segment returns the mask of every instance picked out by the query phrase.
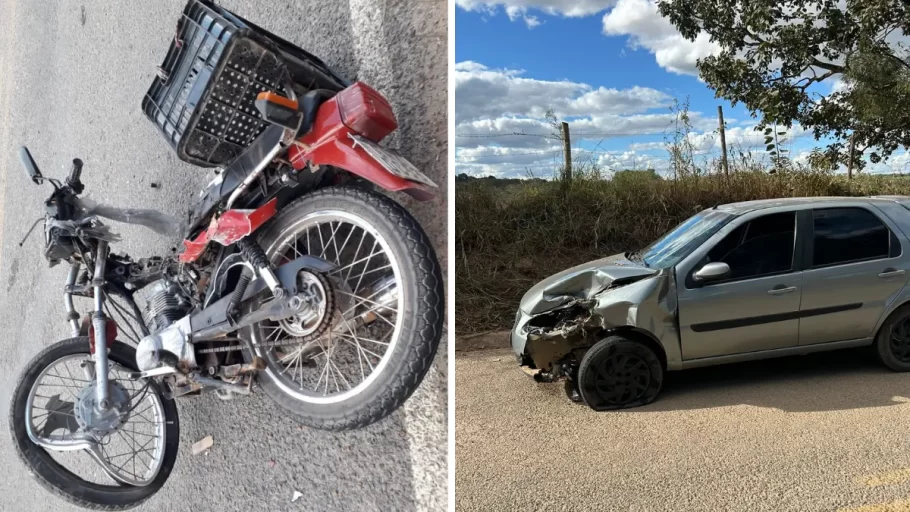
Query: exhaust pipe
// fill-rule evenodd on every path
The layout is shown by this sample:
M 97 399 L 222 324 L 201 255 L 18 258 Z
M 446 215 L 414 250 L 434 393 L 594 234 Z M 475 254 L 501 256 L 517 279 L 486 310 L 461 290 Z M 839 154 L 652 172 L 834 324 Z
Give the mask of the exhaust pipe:
M 397 314 L 398 298 L 398 287 L 394 274 L 379 279 L 370 287 L 371 293 L 364 295 L 369 298 L 369 302 L 364 302 L 363 307 L 368 310 L 358 316 L 363 325 L 368 325 L 377 320 L 379 315 L 387 316 Z

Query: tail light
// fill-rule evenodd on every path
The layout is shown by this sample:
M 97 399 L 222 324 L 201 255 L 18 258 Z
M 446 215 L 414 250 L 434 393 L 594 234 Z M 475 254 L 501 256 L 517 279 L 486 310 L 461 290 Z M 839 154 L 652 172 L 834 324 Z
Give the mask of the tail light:
M 397 128 L 397 122 L 389 102 L 378 92 L 360 81 L 339 92 L 335 97 L 342 121 L 351 130 L 377 143 Z

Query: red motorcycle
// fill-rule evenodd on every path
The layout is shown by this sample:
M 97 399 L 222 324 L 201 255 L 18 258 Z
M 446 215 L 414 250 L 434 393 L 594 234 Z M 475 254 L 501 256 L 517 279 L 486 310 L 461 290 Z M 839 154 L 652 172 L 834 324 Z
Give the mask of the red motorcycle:
M 174 398 L 211 391 L 226 399 L 251 393 L 255 379 L 268 396 L 306 425 L 335 431 L 362 427 L 390 415 L 413 393 L 430 367 L 441 336 L 444 313 L 442 274 L 429 239 L 404 207 L 375 189 L 406 192 L 420 201 L 433 198 L 436 185 L 400 155 L 377 144 L 398 127 L 391 107 L 383 96 L 363 83 L 345 83 L 313 56 L 208 1 L 189 2 L 167 57 L 142 106 L 182 158 L 201 166 L 224 166 L 184 220 L 149 210 L 113 208 L 84 200 L 79 159 L 65 181 L 44 177 L 27 149 L 19 151 L 22 163 L 33 183 L 49 183 L 55 188 L 46 202 L 44 255 L 52 264 L 69 263 L 64 298 L 73 337 L 45 348 L 25 369 L 13 394 L 9 423 L 17 452 L 41 485 L 69 502 L 89 508 L 126 509 L 145 501 L 163 486 L 176 460 L 180 426 Z M 182 232 L 185 239 L 180 254 L 138 259 L 111 252 L 110 245 L 119 239 L 101 219 L 141 224 L 162 233 Z M 103 470 L 105 479 L 90 478 L 83 461 L 67 462 L 84 452 Z M 91 297 L 94 309 L 83 317 L 75 310 L 73 296 Z

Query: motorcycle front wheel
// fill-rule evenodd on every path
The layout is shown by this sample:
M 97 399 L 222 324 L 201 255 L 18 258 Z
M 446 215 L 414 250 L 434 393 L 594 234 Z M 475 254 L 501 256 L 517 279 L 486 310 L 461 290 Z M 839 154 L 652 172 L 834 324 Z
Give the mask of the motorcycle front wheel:
M 443 329 L 444 299 L 442 272 L 429 240 L 415 219 L 400 205 L 380 193 L 353 187 L 330 187 L 308 194 L 286 206 L 259 236 L 259 242 L 272 264 L 277 266 L 304 255 L 317 256 L 335 266 L 327 274 L 301 272 L 298 289 L 310 291 L 321 306 L 314 312 L 278 321 L 259 322 L 247 331 L 256 355 L 265 359 L 266 369 L 258 373 L 261 386 L 270 397 L 308 427 L 330 430 L 348 430 L 363 427 L 390 415 L 416 390 L 433 362 Z
M 86 417 L 82 404 L 91 398 L 93 379 L 86 375 L 80 362 L 91 359 L 88 337 L 78 337 L 61 341 L 46 348 L 29 363 L 19 379 L 11 400 L 9 426 L 16 452 L 42 487 L 68 502 L 84 508 L 103 510 L 124 510 L 138 506 L 159 491 L 169 477 L 175 463 L 179 442 L 179 424 L 175 402 L 163 397 L 157 383 L 129 380 L 128 373 L 136 370 L 134 347 L 114 341 L 109 350 L 111 399 L 120 402 L 122 411 L 115 420 L 107 416 L 108 428 L 105 432 L 94 431 L 97 441 L 94 450 L 57 451 L 44 449 L 31 439 L 34 435 L 47 442 L 66 442 L 86 431 L 80 421 Z

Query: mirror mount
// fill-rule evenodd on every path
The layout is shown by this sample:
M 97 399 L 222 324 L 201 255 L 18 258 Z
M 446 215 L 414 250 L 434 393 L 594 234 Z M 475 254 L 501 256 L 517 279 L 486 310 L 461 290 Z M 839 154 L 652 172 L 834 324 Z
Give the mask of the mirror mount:
M 44 178 L 37 166 L 29 151 L 26 146 L 20 146 L 19 153 L 20 162 L 25 169 L 29 177 L 35 184 L 43 184 Z

